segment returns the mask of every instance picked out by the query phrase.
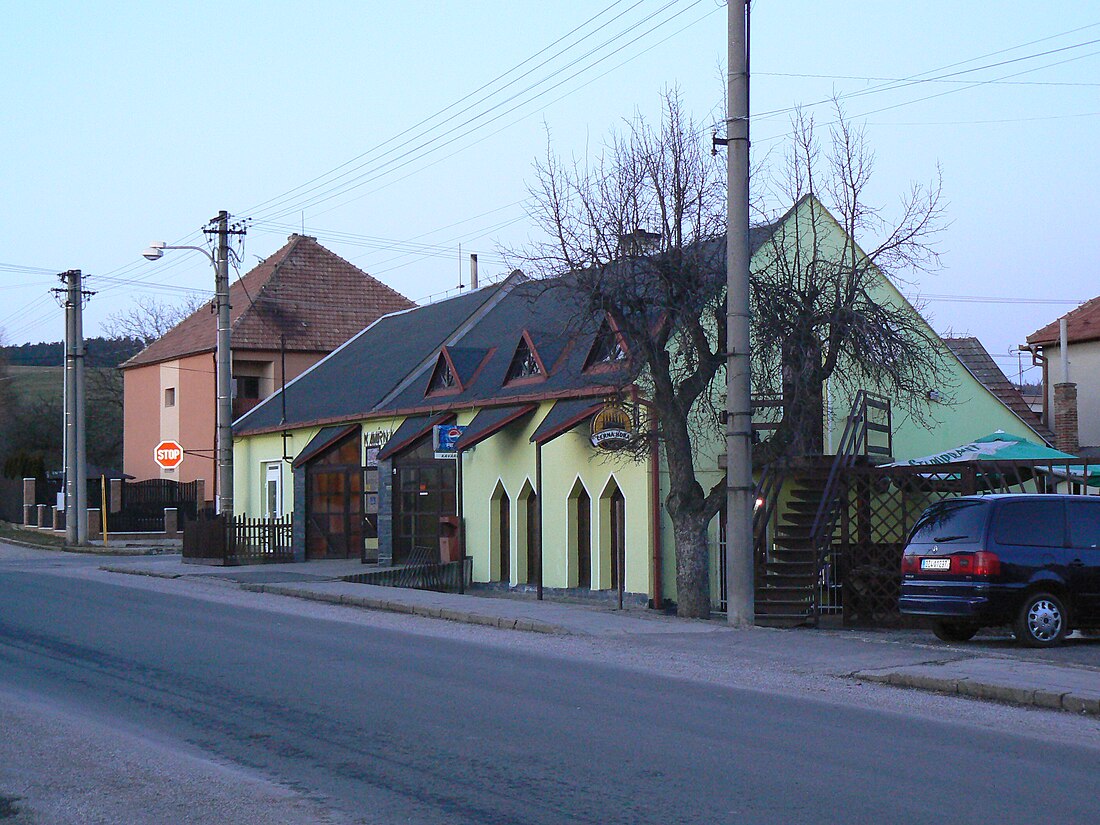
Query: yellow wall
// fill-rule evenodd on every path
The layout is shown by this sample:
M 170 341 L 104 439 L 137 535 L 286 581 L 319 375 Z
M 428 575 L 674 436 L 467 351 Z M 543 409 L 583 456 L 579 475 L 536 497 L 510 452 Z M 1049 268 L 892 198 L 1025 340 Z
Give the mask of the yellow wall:
M 617 485 L 625 500 L 625 591 L 652 596 L 648 465 L 597 451 L 588 443 L 587 421 L 546 444 L 542 450 L 542 519 L 543 585 L 549 588 L 577 587 L 578 575 L 574 516 L 570 507 L 570 497 L 582 484 L 591 500 L 590 539 L 593 589 L 610 589 L 610 495 Z M 547 401 L 531 415 L 502 429 L 463 455 L 463 501 L 467 553 L 473 557 L 475 581 L 499 581 L 498 539 L 494 534 L 499 523 L 495 508 L 500 506 L 499 489 L 507 493 L 510 510 L 510 583 L 527 582 L 525 491 L 538 489 L 536 474 L 536 449 L 529 438 L 553 406 Z

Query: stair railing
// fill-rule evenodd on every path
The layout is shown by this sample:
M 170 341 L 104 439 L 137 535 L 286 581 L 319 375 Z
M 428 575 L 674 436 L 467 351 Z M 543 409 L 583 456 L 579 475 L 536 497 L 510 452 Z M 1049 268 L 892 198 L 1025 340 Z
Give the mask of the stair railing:
M 852 409 L 847 418 L 845 428 L 830 468 L 828 478 L 820 499 L 811 530 L 811 540 L 817 552 L 817 566 L 820 571 L 828 552 L 840 513 L 839 500 L 840 488 L 844 471 L 854 466 L 857 456 L 869 454 L 868 436 L 871 430 L 881 433 L 883 425 L 889 438 L 891 425 L 889 400 L 860 389 L 856 395 Z M 887 424 L 868 426 L 868 407 L 886 411 Z M 814 598 L 814 622 L 819 618 L 820 607 L 819 600 Z M 886 450 L 892 450 L 892 440 Z

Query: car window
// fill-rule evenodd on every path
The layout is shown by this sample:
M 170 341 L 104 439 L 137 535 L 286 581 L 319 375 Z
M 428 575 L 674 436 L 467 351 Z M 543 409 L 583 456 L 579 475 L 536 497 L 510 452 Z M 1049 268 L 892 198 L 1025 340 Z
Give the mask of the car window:
M 987 503 L 976 500 L 966 500 L 948 500 L 931 506 L 924 512 L 911 532 L 909 542 L 916 544 L 930 544 L 938 542 L 975 542 L 980 541 L 988 513 Z
M 1100 548 L 1100 500 L 1094 501 L 1067 501 L 1067 514 L 1070 532 L 1071 546 L 1079 548 Z
M 1033 499 L 1001 502 L 994 518 L 993 535 L 996 542 L 1002 545 L 1018 545 L 1048 547 L 1065 547 L 1064 504 L 1060 498 L 1050 500 Z

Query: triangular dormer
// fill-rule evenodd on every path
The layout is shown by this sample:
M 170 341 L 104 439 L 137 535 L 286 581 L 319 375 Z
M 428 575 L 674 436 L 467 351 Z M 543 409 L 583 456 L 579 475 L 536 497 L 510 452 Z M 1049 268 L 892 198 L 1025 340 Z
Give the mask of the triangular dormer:
M 456 371 L 445 346 L 440 352 L 425 393 L 426 396 L 448 394 L 460 392 L 462 388 Z
M 609 318 L 605 317 L 600 326 L 584 364 L 584 370 L 613 367 L 625 362 L 627 358 L 627 350 L 624 340 Z
M 524 330 L 515 351 L 504 380 L 505 385 L 517 382 L 526 382 L 538 380 L 546 380 L 547 370 L 538 353 L 527 331 Z

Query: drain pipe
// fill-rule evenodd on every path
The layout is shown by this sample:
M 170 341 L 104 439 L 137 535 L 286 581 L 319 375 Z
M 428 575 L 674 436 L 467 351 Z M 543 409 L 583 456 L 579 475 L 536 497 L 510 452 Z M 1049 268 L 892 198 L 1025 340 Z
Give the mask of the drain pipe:
M 535 534 L 536 540 L 536 556 L 538 568 L 536 572 L 537 600 L 543 600 L 543 520 L 542 516 L 544 503 L 542 493 L 542 446 L 541 442 L 536 442 L 536 465 L 535 469 L 536 483 L 535 493 L 537 498 L 536 518 L 537 522 Z

